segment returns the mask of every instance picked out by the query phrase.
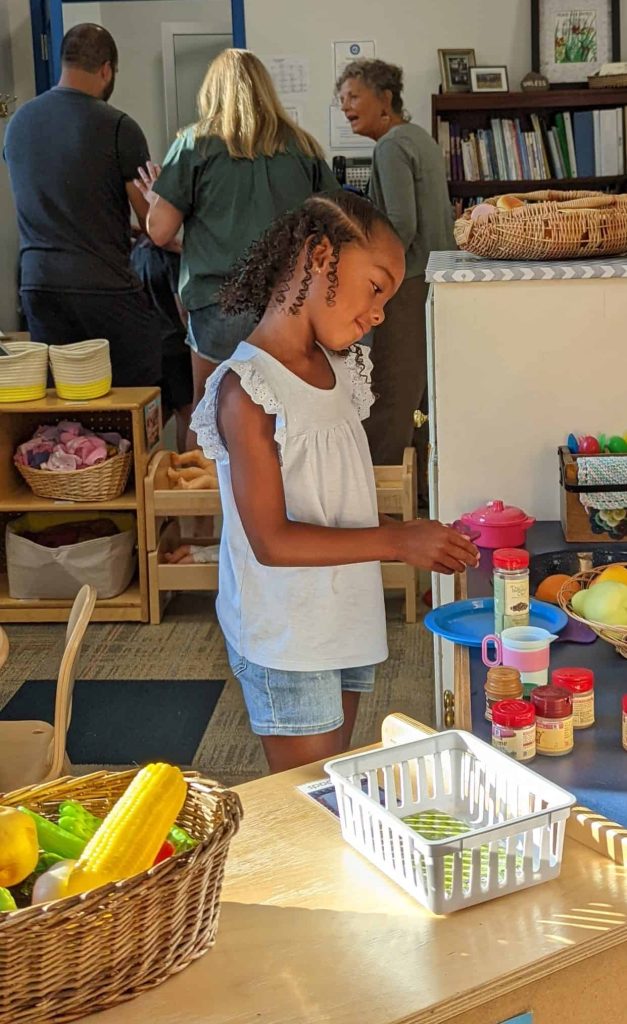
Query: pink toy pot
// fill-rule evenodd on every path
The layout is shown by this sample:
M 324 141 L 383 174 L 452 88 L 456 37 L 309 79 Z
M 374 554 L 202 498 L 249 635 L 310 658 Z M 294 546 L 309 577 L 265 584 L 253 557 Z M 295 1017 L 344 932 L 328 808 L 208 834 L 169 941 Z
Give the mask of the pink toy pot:
M 500 500 L 493 500 L 469 513 L 462 514 L 461 522 L 479 531 L 479 535 L 476 541 L 477 545 L 484 548 L 496 549 L 503 547 L 516 547 L 524 545 L 526 538 L 526 530 L 537 521 L 518 507 L 506 505 Z

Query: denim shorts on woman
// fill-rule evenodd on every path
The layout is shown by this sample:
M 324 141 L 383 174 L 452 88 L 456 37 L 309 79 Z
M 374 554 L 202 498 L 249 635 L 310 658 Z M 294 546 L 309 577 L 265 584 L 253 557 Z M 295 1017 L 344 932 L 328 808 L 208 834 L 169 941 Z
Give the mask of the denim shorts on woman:
M 248 313 L 231 316 L 224 314 L 217 303 L 189 312 L 187 343 L 194 352 L 206 360 L 217 364 L 230 358 L 239 343 L 247 339 L 257 323 L 257 319 Z
M 289 736 L 312 735 L 332 731 L 342 726 L 344 719 L 342 704 L 342 691 L 369 693 L 374 689 L 375 666 L 308 672 L 268 669 L 248 661 L 237 653 L 227 642 L 226 646 L 231 670 L 241 685 L 253 732 L 259 735 L 278 735 Z

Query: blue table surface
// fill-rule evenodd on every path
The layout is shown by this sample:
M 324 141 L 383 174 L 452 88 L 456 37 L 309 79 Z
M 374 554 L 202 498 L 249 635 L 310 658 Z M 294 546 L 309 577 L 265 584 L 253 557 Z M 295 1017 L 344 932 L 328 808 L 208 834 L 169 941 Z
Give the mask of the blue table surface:
M 571 754 L 558 757 L 536 756 L 529 767 L 575 795 L 579 803 L 627 828 L 627 752 L 621 744 L 621 717 L 622 695 L 627 693 L 627 660 L 617 653 L 613 646 L 599 638 L 593 644 L 552 643 L 550 669 L 566 666 L 589 667 L 595 672 L 595 725 L 588 729 L 575 731 L 575 748 Z M 490 743 L 491 727 L 484 717 L 485 704 L 484 687 L 487 669 L 482 663 L 480 650 L 470 649 L 471 697 L 473 732 Z M 592 550 L 594 544 L 566 544 L 559 522 L 543 522 L 535 525 L 527 534 L 527 548 L 532 555 L 570 548 L 576 550 Z M 492 593 L 491 551 L 483 551 L 479 569 L 468 572 L 468 597 L 484 596 Z

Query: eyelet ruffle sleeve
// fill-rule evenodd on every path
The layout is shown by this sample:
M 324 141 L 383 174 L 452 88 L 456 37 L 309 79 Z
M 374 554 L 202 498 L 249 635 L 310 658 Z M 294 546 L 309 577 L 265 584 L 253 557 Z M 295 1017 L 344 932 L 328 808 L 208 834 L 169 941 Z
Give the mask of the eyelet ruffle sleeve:
M 281 460 L 286 440 L 286 429 L 284 409 L 253 360 L 249 361 L 230 360 L 220 365 L 210 376 L 206 385 L 205 395 L 194 411 L 191 421 L 191 430 L 196 433 L 198 443 L 206 457 L 221 463 L 228 463 L 229 456 L 219 431 L 217 420 L 217 409 L 220 387 L 225 375 L 231 370 L 239 376 L 242 387 L 256 405 L 260 405 L 268 415 L 273 415 L 276 419 L 274 436 Z

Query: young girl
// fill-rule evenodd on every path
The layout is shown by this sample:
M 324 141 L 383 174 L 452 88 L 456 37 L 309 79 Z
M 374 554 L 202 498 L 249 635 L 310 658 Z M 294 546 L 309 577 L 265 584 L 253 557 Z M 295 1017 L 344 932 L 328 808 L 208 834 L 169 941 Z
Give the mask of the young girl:
M 262 318 L 251 335 L 209 378 L 204 398 L 194 413 L 192 426 L 206 455 L 217 460 L 224 519 L 217 612 L 225 636 L 231 669 L 241 684 L 253 731 L 259 734 L 272 772 L 336 755 L 348 748 L 361 693 L 373 690 L 375 665 L 387 659 L 386 626 L 380 560 L 401 560 L 421 568 L 451 574 L 477 562 L 477 549 L 461 534 L 436 522 L 379 520 L 372 465 L 362 421 L 372 405 L 368 358 L 357 342 L 384 318 L 384 306 L 401 285 L 405 271 L 403 246 L 386 218 L 368 201 L 346 192 L 308 199 L 301 208 L 282 217 L 247 251 L 223 289 L 225 312 L 255 314 Z

